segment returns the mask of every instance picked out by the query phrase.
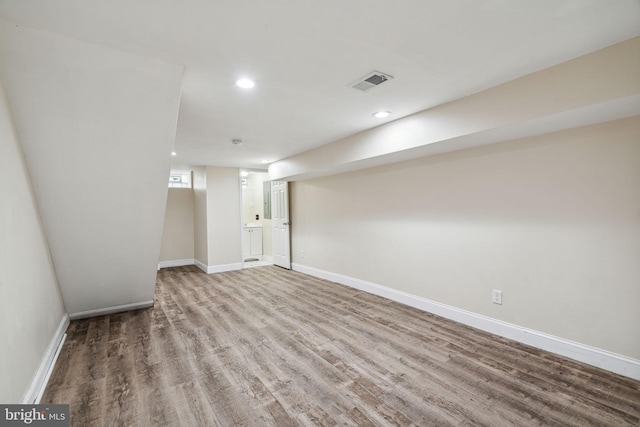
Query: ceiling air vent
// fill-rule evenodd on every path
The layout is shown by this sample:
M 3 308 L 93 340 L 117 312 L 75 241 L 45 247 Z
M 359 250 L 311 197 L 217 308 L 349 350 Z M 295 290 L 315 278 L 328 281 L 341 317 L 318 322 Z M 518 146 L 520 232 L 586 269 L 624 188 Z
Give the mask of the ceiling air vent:
M 393 78 L 393 77 L 387 74 L 376 71 L 373 71 L 362 78 L 349 85 L 351 87 L 358 90 L 362 91 L 366 91 L 379 85 Z

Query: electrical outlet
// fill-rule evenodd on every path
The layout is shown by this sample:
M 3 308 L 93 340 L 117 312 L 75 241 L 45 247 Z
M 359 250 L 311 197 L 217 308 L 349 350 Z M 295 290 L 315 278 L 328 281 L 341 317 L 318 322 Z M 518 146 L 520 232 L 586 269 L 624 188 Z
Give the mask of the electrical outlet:
M 301 252 L 301 258 L 305 258 L 305 252 L 303 249 Z
M 492 301 L 495 305 L 496 304 L 502 305 L 502 291 L 500 290 L 493 289 L 492 294 Z

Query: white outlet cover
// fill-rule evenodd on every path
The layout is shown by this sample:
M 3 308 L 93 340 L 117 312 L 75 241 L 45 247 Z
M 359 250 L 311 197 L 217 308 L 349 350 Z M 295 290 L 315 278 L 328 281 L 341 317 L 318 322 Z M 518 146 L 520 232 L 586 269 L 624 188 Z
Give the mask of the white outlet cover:
M 502 303 L 502 292 L 503 291 L 494 289 L 492 292 L 492 301 L 494 304 L 498 304 L 501 305 Z

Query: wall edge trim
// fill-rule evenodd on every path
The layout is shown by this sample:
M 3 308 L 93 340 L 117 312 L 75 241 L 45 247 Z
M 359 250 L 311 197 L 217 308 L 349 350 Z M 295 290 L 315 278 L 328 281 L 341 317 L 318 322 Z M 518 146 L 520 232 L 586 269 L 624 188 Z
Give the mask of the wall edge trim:
M 502 321 L 427 299 L 370 282 L 296 263 L 292 263 L 292 270 L 334 282 L 386 298 L 460 323 L 562 356 L 640 381 L 640 360 L 635 359 L 608 351 Z
M 70 318 L 68 314 L 64 313 L 58 326 L 52 337 L 51 341 L 46 349 L 38 368 L 29 386 L 22 399 L 22 404 L 38 404 L 47 385 L 49 378 L 54 367 L 61 348 L 66 336 L 66 330 L 70 322 Z
M 121 305 L 114 306 L 91 310 L 73 313 L 69 314 L 69 318 L 72 320 L 93 317 L 110 314 L 113 314 L 121 312 L 147 308 L 153 307 L 155 301 L 151 300 L 149 301 L 144 301 L 140 302 Z

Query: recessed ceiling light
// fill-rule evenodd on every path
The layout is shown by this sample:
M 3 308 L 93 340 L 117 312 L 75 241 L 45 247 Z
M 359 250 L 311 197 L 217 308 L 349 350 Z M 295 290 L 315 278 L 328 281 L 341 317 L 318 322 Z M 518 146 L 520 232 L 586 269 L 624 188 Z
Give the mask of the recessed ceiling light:
M 388 111 L 379 111 L 372 114 L 372 116 L 376 118 L 384 118 L 388 117 L 391 113 Z
M 172 156 L 176 156 L 178 154 L 174 151 L 172 151 L 171 154 Z
M 255 82 L 252 80 L 247 78 L 243 78 L 236 81 L 236 85 L 242 88 L 243 88 L 247 89 L 252 88 L 255 86 Z
M 266 164 L 270 162 L 267 160 L 261 160 L 262 165 L 263 164 Z

